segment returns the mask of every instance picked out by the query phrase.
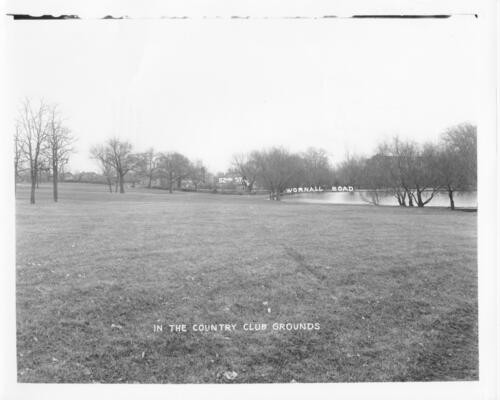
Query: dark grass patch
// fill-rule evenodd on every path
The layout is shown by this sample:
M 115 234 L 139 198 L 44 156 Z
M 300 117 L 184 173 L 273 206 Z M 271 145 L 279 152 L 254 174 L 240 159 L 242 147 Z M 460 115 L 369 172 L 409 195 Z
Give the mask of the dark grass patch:
M 399 377 L 400 380 L 408 381 L 463 380 L 478 380 L 478 349 L 477 308 L 469 304 L 465 304 L 446 313 L 432 322 L 423 336 L 422 342 L 412 346 L 410 351 L 411 357 L 414 361 L 409 366 L 407 373 Z

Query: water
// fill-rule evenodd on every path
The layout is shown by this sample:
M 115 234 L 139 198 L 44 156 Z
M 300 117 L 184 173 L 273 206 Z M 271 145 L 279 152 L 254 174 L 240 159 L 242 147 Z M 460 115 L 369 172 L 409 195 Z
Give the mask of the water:
M 282 197 L 282 201 L 293 202 L 307 203 L 330 204 L 342 204 L 365 205 L 369 205 L 374 192 L 367 190 L 360 190 L 351 192 L 317 192 L 309 193 L 287 194 Z M 468 192 L 454 192 L 455 207 L 464 208 L 477 208 L 477 191 L 472 191 Z M 433 198 L 425 207 L 449 207 L 450 205 L 448 194 L 446 191 L 440 191 L 435 194 Z M 378 192 L 379 201 L 379 205 L 390 206 L 398 206 L 397 199 L 390 194 L 383 192 Z M 424 192 L 423 196 L 424 200 L 430 196 L 431 192 Z

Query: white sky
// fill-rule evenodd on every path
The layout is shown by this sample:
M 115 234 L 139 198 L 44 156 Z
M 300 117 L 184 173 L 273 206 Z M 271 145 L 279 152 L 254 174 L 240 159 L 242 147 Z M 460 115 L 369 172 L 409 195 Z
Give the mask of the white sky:
M 438 20 L 268 19 L 232 20 L 228 19 L 144 20 L 18 21 L 7 25 L 8 102 L 12 116 L 22 97 L 40 98 L 58 103 L 78 141 L 70 167 L 74 170 L 98 170 L 88 155 L 90 146 L 115 135 L 130 140 L 138 152 L 151 146 L 160 151 L 179 151 L 193 159 L 201 159 L 214 172 L 227 169 L 233 154 L 273 145 L 283 145 L 293 151 L 305 150 L 309 146 L 322 147 L 330 153 L 335 163 L 347 152 L 370 153 L 378 141 L 396 134 L 421 141 L 436 138 L 445 127 L 464 121 L 477 122 L 476 18 L 460 16 Z

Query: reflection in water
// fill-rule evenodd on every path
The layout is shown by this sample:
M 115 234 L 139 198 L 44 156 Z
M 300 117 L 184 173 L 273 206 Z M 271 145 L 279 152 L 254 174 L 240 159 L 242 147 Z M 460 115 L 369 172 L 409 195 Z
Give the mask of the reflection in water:
M 326 204 L 346 204 L 365 205 L 370 204 L 374 192 L 366 190 L 360 190 L 352 192 L 332 192 L 304 193 L 285 195 L 282 197 L 282 201 Z M 454 195 L 455 206 L 459 208 L 477 208 L 477 191 L 470 191 L 468 192 L 455 192 Z M 435 194 L 433 198 L 425 207 L 450 207 L 448 193 L 444 191 Z M 379 205 L 392 206 L 399 206 L 395 197 L 388 193 L 378 191 Z M 430 192 L 424 194 L 424 199 L 429 198 Z

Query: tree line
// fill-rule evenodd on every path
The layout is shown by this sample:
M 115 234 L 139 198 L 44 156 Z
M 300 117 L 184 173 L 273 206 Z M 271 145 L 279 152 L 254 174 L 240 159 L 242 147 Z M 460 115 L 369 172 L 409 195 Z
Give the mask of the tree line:
M 216 190 L 211 183 L 216 176 L 210 173 L 201 161 L 194 162 L 179 152 L 157 152 L 152 148 L 144 152 L 134 152 L 131 143 L 117 138 L 109 138 L 105 143 L 93 146 L 90 152 L 91 156 L 98 164 L 110 192 L 125 192 L 125 182 L 141 182 L 150 189 L 155 181 L 159 187 L 168 189 L 171 194 L 174 189 L 181 189 L 183 182 L 188 181 L 195 191 L 202 185 Z M 328 186 L 335 182 L 334 169 L 325 150 L 311 148 L 302 153 L 292 153 L 281 147 L 276 147 L 270 149 L 242 154 L 234 155 L 231 168 L 227 171 L 218 175 L 231 175 L 241 177 L 241 185 L 246 192 L 251 193 L 257 188 L 269 191 L 271 200 L 279 200 L 284 190 L 291 185 L 303 185 Z
M 152 147 L 144 152 L 133 152 L 133 147 L 130 142 L 116 138 L 110 138 L 105 143 L 93 146 L 90 151 L 91 156 L 98 164 L 111 193 L 114 185 L 117 192 L 124 193 L 126 177 L 132 175 L 131 180 L 133 184 L 140 181 L 145 183 L 146 188 L 151 188 L 154 180 L 160 180 L 160 186 L 168 188 L 171 194 L 175 188 L 181 188 L 182 182 L 188 179 L 197 190 L 199 184 L 206 182 L 207 170 L 201 161 L 193 162 L 181 153 L 175 152 L 156 152 Z
M 144 152 L 135 152 L 130 142 L 116 138 L 110 138 L 104 143 L 92 146 L 90 152 L 91 158 L 95 160 L 110 192 L 125 193 L 125 181 L 133 184 L 141 182 L 146 188 L 157 186 L 168 189 L 171 194 L 176 189 L 181 189 L 187 181 L 195 192 L 199 187 L 208 188 L 217 192 L 216 186 L 212 183 L 220 176 L 236 176 L 241 179 L 240 184 L 245 192 L 252 193 L 258 188 L 269 191 L 272 199 L 279 200 L 283 191 L 290 185 L 309 185 L 322 186 L 334 184 L 334 169 L 325 150 L 311 148 L 302 153 L 291 153 L 282 147 L 234 155 L 231 168 L 224 173 L 211 174 L 201 161 L 192 161 L 184 155 L 178 152 L 158 152 L 151 148 Z
M 268 149 L 235 155 L 232 162 L 234 170 L 245 178 L 247 183 L 246 187 L 248 191 L 252 191 L 255 185 L 263 188 L 269 191 L 270 200 L 279 200 L 287 187 L 308 186 L 327 187 L 336 183 L 335 170 L 330 160 L 327 152 L 323 149 L 309 148 L 306 152 L 293 153 L 282 147 L 274 147 Z
M 447 191 L 451 209 L 455 209 L 454 195 L 458 191 L 475 191 L 477 186 L 477 127 L 469 123 L 463 123 L 447 129 L 436 143 L 428 142 L 422 144 L 409 140 L 402 140 L 397 136 L 378 145 L 374 154 L 370 156 L 347 156 L 341 163 L 334 167 L 331 163 L 325 150 L 312 148 L 302 153 L 292 153 L 280 147 L 238 155 L 233 158 L 233 167 L 248 179 L 250 191 L 255 183 L 269 190 L 271 200 L 279 200 L 285 189 L 290 187 L 311 186 L 328 187 L 342 185 L 347 185 L 366 190 L 360 195 L 367 202 L 378 206 L 382 195 L 390 194 L 396 198 L 401 207 L 423 207 L 432 201 L 437 191 Z
M 287 187 L 315 187 L 350 186 L 365 190 L 360 194 L 366 202 L 378 205 L 382 195 L 390 194 L 395 197 L 400 206 L 423 207 L 432 201 L 437 191 L 447 191 L 451 209 L 455 208 L 454 197 L 457 191 L 477 190 L 477 128 L 469 122 L 448 128 L 435 142 L 420 143 L 395 137 L 379 144 L 371 156 L 348 156 L 337 165 L 333 165 L 325 149 L 310 148 L 303 152 L 291 152 L 282 146 L 233 155 L 230 170 L 216 176 L 239 176 L 241 187 L 248 193 L 254 193 L 256 189 L 266 190 L 272 200 L 280 200 Z M 159 152 L 151 148 L 143 152 L 136 152 L 130 142 L 115 137 L 90 148 L 90 155 L 100 167 L 100 174 L 82 172 L 78 179 L 86 176 L 94 182 L 96 178 L 105 183 L 109 191 L 124 193 L 126 181 L 133 185 L 141 183 L 148 188 L 155 186 L 167 189 L 171 193 L 187 182 L 194 191 L 200 188 L 218 190 L 214 184 L 216 175 L 211 174 L 201 161 L 193 161 L 179 152 Z M 28 175 L 31 185 L 30 202 L 35 204 L 35 191 L 43 173 L 47 174 L 52 182 L 54 202 L 58 200 L 58 183 L 61 170 L 68 162 L 75 139 L 65 124 L 58 107 L 44 102 L 34 105 L 26 98 L 22 103 L 16 123 L 14 164 L 16 184 L 22 174 Z
M 371 189 L 367 201 L 375 205 L 379 204 L 380 193 L 389 193 L 396 198 L 399 205 L 405 207 L 423 207 L 429 203 L 439 191 L 446 191 L 448 195 L 451 209 L 455 209 L 454 195 L 458 191 L 473 191 L 477 189 L 477 127 L 469 123 L 464 123 L 449 128 L 441 135 L 436 143 L 428 142 L 422 144 L 409 140 L 402 140 L 397 137 L 379 144 L 373 156 L 369 157 L 347 157 L 338 167 L 336 173 L 338 178 L 341 182 L 348 183 L 358 188 Z

